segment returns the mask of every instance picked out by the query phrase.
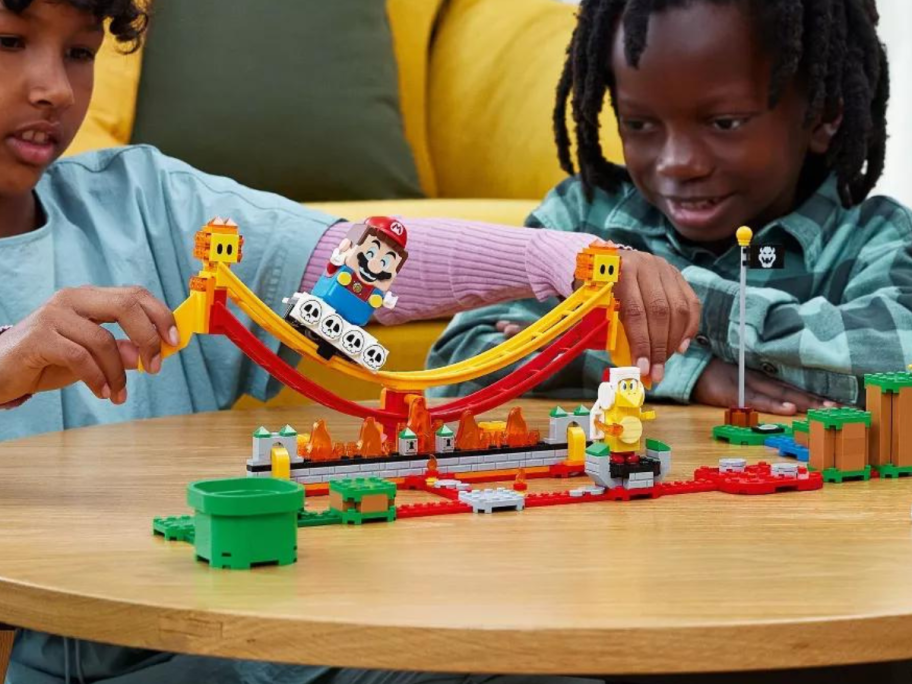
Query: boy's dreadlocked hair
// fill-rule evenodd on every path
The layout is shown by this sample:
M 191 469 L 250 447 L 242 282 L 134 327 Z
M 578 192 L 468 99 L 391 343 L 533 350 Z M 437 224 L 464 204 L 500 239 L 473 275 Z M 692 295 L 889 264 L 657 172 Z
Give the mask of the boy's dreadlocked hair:
M 832 119 L 841 109 L 843 120 L 825 159 L 826 172 L 835 172 L 842 201 L 847 207 L 861 202 L 868 195 L 883 172 L 886 138 L 886 110 L 889 94 L 888 59 L 875 30 L 879 19 L 875 0 L 699 0 L 716 4 L 742 2 L 761 27 L 771 55 L 775 55 L 768 104 L 775 107 L 788 83 L 801 72 L 807 82 L 809 104 L 805 119 L 808 125 L 820 115 Z M 610 66 L 611 42 L 616 27 L 622 22 L 625 36 L 625 54 L 629 64 L 636 67 L 645 49 L 650 14 L 674 7 L 687 6 L 696 0 L 583 0 L 558 86 L 553 120 L 560 163 L 565 172 L 575 174 L 566 119 L 567 101 L 571 98 L 578 145 L 578 160 L 583 184 L 588 197 L 596 186 L 612 190 L 629 177 L 624 169 L 606 161 L 599 140 L 599 116 L 606 93 L 610 94 L 616 114 L 614 76 Z
M 142 38 L 148 25 L 149 15 L 149 0 L 62 0 L 68 4 L 78 9 L 92 13 L 100 21 L 110 20 L 109 31 L 119 42 L 127 46 L 127 52 L 132 52 L 140 47 Z M 34 0 L 0 0 L 4 7 L 13 12 L 20 13 L 26 10 Z

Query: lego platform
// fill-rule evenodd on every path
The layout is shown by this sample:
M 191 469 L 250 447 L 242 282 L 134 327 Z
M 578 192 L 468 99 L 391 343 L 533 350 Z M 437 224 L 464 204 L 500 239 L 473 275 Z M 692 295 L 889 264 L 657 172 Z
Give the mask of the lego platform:
M 149 525 L 154 515 L 186 513 L 187 482 L 239 475 L 249 451 L 251 429 L 258 425 L 306 425 L 324 417 L 341 439 L 354 439 L 360 422 L 315 406 L 285 410 L 217 413 L 133 422 L 39 436 L 0 446 L 0 621 L 51 632 L 156 649 L 291 662 L 314 661 L 359 667 L 470 671 L 633 674 L 800 667 L 912 658 L 912 538 L 910 532 L 911 477 L 884 478 L 825 485 L 822 489 L 750 496 L 708 491 L 677 496 L 542 507 L 529 506 L 535 494 L 587 486 L 587 479 L 529 479 L 525 508 L 298 530 L 298 562 L 248 571 L 214 570 L 195 560 L 192 546 L 151 536 Z M 671 479 L 683 479 L 727 456 L 796 464 L 765 446 L 732 446 L 707 437 L 719 418 L 719 410 L 658 406 L 659 418 L 648 426 L 649 435 L 673 446 Z M 543 429 L 551 402 L 522 402 L 531 429 Z M 443 499 L 420 491 L 403 492 L 401 503 L 428 503 Z M 312 497 L 307 507 L 325 506 L 327 497 Z M 489 417 L 505 419 L 506 409 Z

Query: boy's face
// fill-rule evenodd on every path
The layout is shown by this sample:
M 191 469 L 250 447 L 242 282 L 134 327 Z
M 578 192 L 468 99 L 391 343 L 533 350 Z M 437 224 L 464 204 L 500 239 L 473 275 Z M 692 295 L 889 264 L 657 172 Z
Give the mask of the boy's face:
M 668 217 L 680 234 L 691 241 L 728 245 L 741 225 L 760 226 L 793 210 L 799 178 L 807 152 L 825 153 L 836 126 L 818 124 L 805 128 L 806 96 L 794 82 L 788 86 L 775 110 L 768 109 L 771 63 L 740 3 L 725 6 L 699 1 L 687 7 L 668 10 L 651 15 L 646 48 L 637 70 L 626 64 L 623 29 L 616 31 L 611 56 L 620 126 L 627 167 L 639 191 Z
M 100 47 L 104 36 L 102 25 L 89 13 L 78 10 L 65 2 L 46 0 L 36 0 L 20 15 L 5 8 L 0 0 L 0 170 L 0 197 L 13 197 L 30 192 L 48 165 L 62 154 L 75 135 L 86 113 L 93 88 L 94 55 Z

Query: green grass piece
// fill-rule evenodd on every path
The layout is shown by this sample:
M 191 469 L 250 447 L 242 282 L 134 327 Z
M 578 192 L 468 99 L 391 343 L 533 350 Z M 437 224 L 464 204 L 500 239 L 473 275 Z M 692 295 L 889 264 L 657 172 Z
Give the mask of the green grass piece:
M 194 543 L 195 531 L 194 519 L 192 515 L 180 515 L 182 516 L 158 517 L 154 518 L 153 523 L 153 534 L 157 534 L 162 536 L 167 540 Z
M 719 441 L 725 441 L 737 445 L 759 446 L 764 444 L 766 439 L 772 435 L 766 433 L 754 432 L 750 427 L 741 427 L 729 425 L 722 425 L 712 428 L 712 434 L 713 438 Z M 784 431 L 783 433 L 778 433 L 777 436 L 791 436 L 792 430 L 788 426 L 780 424 Z

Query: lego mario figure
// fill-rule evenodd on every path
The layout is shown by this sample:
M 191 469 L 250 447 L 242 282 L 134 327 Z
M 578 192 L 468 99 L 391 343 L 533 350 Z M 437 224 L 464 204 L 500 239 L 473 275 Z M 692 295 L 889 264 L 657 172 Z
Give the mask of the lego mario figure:
M 354 225 L 346 237 L 334 251 L 325 272 L 317 282 L 312 293 L 330 305 L 351 324 L 362 326 L 366 324 L 376 309 L 382 306 L 392 310 L 398 299 L 389 291 L 393 280 L 407 260 L 407 230 L 400 221 L 387 217 L 370 217 L 361 224 Z

